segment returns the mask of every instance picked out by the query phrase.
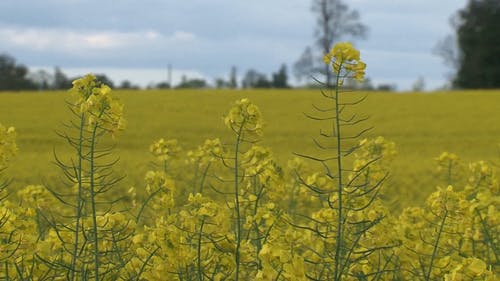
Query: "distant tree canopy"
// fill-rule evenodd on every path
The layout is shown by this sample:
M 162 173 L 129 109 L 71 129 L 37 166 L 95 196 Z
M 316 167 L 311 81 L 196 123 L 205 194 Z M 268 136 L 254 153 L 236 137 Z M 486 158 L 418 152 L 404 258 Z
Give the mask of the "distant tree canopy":
M 114 88 L 115 86 L 112 80 L 104 74 L 95 74 L 96 79 L 102 83 L 109 86 L 109 87 Z
M 223 78 L 217 77 L 219 78 L 215 78 L 214 83 L 215 88 L 220 89 L 224 88 L 235 89 L 238 87 L 237 76 L 237 70 L 236 66 L 232 66 L 230 70 L 229 77 L 228 81 Z
M 291 87 L 288 85 L 288 78 L 287 69 L 285 64 L 283 64 L 278 71 L 272 75 L 272 87 L 277 88 L 287 88 Z
M 257 71 L 253 69 L 249 69 L 245 74 L 242 80 L 241 84 L 243 88 L 269 88 L 271 87 L 271 83 L 267 78 L 265 74 L 260 73 Z
M 58 90 L 63 89 L 70 89 L 72 86 L 72 80 L 66 76 L 59 67 L 55 67 L 54 72 L 54 81 L 52 87 L 52 89 Z
M 171 87 L 171 86 L 167 81 L 163 81 L 158 83 L 155 85 L 155 88 L 160 89 L 170 89 Z
M 207 84 L 205 80 L 201 79 L 189 79 L 183 78 L 180 84 L 177 85 L 176 88 L 181 88 L 179 89 L 186 88 L 206 88 L 207 86 Z
M 272 78 L 273 79 L 269 80 L 266 75 L 257 71 L 253 69 L 249 69 L 244 76 L 242 80 L 241 84 L 243 88 L 289 88 L 288 82 L 288 78 L 287 69 L 285 64 L 283 64 L 278 71 L 272 74 Z
M 57 65 L 52 72 L 41 69 L 30 72 L 26 66 L 18 65 L 13 57 L 0 54 L 0 90 L 66 90 L 72 88 L 72 81 L 80 77 L 68 77 Z M 254 69 L 249 69 L 244 76 L 241 82 L 241 87 L 246 88 L 290 88 L 289 82 L 289 78 L 286 64 L 282 64 L 279 69 L 271 74 L 270 78 L 266 75 Z M 178 85 L 172 85 L 166 81 L 161 81 L 157 83 L 151 83 L 147 89 L 188 88 L 207 88 L 212 87 L 203 79 L 189 79 L 184 75 L 181 81 Z M 223 88 L 234 89 L 238 87 L 238 78 L 236 66 L 232 66 L 227 80 L 220 78 L 215 79 L 215 88 Z M 126 89 L 139 89 L 140 87 L 127 80 L 122 81 L 120 84 L 115 85 L 113 81 L 105 74 L 95 74 L 96 78 L 101 82 L 113 88 Z
M 131 81 L 127 80 L 123 80 L 119 85 L 118 88 L 121 89 L 138 89 L 141 88 L 137 85 L 134 85 Z M 168 89 L 170 86 L 171 85 L 168 85 Z M 169 83 L 164 82 L 167 84 Z
M 23 65 L 18 65 L 13 57 L 5 54 L 0 54 L 0 90 L 25 90 L 36 89 L 36 85 L 28 77 L 28 68 Z
M 457 88 L 500 88 L 500 0 L 470 0 L 465 8 L 459 11 L 456 22 L 456 33 L 459 52 L 457 73 L 453 83 Z
M 496 0 L 469 0 L 467 6 L 456 13 L 451 19 L 451 25 L 455 29 L 455 33 L 447 36 L 438 43 L 435 50 L 437 54 L 443 58 L 446 64 L 452 67 L 454 71 L 453 75 L 450 79 L 454 88 L 500 88 L 500 1 Z
M 59 67 L 55 66 L 53 74 L 50 73 L 45 70 L 39 70 L 32 72 L 24 65 L 17 64 L 15 59 L 9 55 L 5 54 L 0 54 L 0 91 L 36 90 L 66 90 L 72 88 L 72 81 L 79 77 L 73 77 L 69 78 Z M 96 74 L 96 78 L 103 83 L 113 88 L 114 84 L 113 81 L 104 74 Z M 138 86 L 134 86 L 129 83 L 124 85 L 133 88 L 138 88 Z

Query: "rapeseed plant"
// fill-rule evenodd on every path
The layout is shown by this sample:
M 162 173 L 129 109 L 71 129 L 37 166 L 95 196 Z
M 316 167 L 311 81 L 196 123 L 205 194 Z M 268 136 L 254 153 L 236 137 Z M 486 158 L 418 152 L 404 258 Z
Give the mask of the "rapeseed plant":
M 308 209 L 309 214 L 304 215 L 307 222 L 300 224 L 292 223 L 295 227 L 311 231 L 322 244 L 315 243 L 316 247 L 309 250 L 316 256 L 308 261 L 313 270 L 308 273 L 308 277 L 317 280 L 349 280 L 350 278 L 377 279 L 391 270 L 388 266 L 393 255 L 389 250 L 398 243 L 378 240 L 380 244 L 369 238 L 371 233 L 378 232 L 376 227 L 385 216 L 387 211 L 379 201 L 381 186 L 388 173 L 381 164 L 377 163 L 384 156 L 392 156 L 394 144 L 387 142 L 382 138 L 371 141 L 363 140 L 353 146 L 351 141 L 361 136 L 372 128 L 363 128 L 353 136 L 344 134 L 346 127 L 357 126 L 368 118 L 347 114 L 345 108 L 360 103 L 364 98 L 356 100 L 348 100 L 343 90 L 344 80 L 349 79 L 363 80 L 366 66 L 360 59 L 360 53 L 349 43 L 344 42 L 336 44 L 324 58 L 324 62 L 329 65 L 336 78 L 334 87 L 321 92 L 329 102 L 328 106 L 313 106 L 318 113 L 316 115 L 306 114 L 311 119 L 328 123 L 328 130 L 319 132 L 321 139 L 313 140 L 319 149 L 327 152 L 329 156 L 323 158 L 306 155 L 298 155 L 319 163 L 324 169 L 324 173 L 317 172 L 302 180 L 302 184 L 309 188 L 313 195 L 320 200 L 319 206 Z M 369 267 L 371 254 L 385 257 L 378 262 L 379 266 Z M 352 168 L 346 168 L 346 159 L 353 155 L 355 159 Z M 357 267 L 361 264 L 366 264 L 363 268 Z
M 114 224 L 102 223 L 111 219 L 122 218 L 119 222 L 124 229 L 128 229 L 129 221 L 111 211 L 113 203 L 116 199 L 107 202 L 103 195 L 109 191 L 121 178 L 113 176 L 112 169 L 117 160 L 105 162 L 106 156 L 110 155 L 112 148 L 100 147 L 100 140 L 107 135 L 114 136 L 124 128 L 123 106 L 111 93 L 111 89 L 97 80 L 93 75 L 89 74 L 73 82 L 73 87 L 70 91 L 74 98 L 68 105 L 76 120 L 71 122 L 67 127 L 75 132 L 75 136 L 65 132 L 60 134 L 73 148 L 75 155 L 68 165 L 56 157 L 57 164 L 63 171 L 67 179 L 71 192 L 67 193 L 62 193 L 50 190 L 64 205 L 72 207 L 74 211 L 70 221 L 64 220 L 58 222 L 53 218 L 52 226 L 60 238 L 65 251 L 61 260 L 52 262 L 51 265 L 67 268 L 67 278 L 71 280 L 90 279 L 100 280 L 104 276 L 115 276 L 121 265 L 112 261 L 124 259 L 121 250 L 123 238 L 131 234 L 126 231 L 114 232 Z M 66 232 L 72 233 L 72 237 L 63 238 Z

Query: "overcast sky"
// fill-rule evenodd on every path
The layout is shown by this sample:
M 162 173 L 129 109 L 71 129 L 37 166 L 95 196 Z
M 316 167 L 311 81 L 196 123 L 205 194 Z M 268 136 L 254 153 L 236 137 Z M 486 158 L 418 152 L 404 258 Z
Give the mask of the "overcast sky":
M 17 61 L 34 69 L 40 67 L 50 69 L 58 65 L 68 75 L 78 75 L 90 71 L 106 74 L 117 83 L 126 78 L 143 86 L 166 79 L 167 67 L 170 63 L 174 70 L 174 84 L 184 72 L 189 77 L 204 77 L 211 83 L 215 77 L 227 78 L 232 65 L 236 65 L 240 76 L 250 67 L 269 75 L 285 63 L 291 68 L 306 46 L 313 44 L 314 37 L 315 17 L 310 8 L 310 0 L 125 0 L 0 0 L 0 53 L 7 53 L 15 57 Z M 364 40 L 354 40 L 355 46 L 360 49 L 362 58 L 367 64 L 367 75 L 376 84 L 385 83 L 396 84 L 399 90 L 408 90 L 420 75 L 424 78 L 428 90 L 444 85 L 450 71 L 432 51 L 437 42 L 452 31 L 449 25 L 449 17 L 465 6 L 467 0 L 344 0 L 350 7 L 359 11 L 363 23 L 369 27 L 368 37 Z

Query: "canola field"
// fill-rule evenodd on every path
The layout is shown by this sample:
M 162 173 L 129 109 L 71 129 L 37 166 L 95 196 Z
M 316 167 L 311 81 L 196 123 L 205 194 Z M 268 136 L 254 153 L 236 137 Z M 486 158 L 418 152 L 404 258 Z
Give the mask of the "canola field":
M 329 90 L 195 91 L 114 91 L 90 74 L 74 81 L 70 93 L 1 93 L 0 101 L 0 280 L 290 280 L 395 280 L 500 281 L 500 254 L 499 107 L 500 91 L 447 92 L 430 94 L 354 93 L 341 89 L 345 78 L 363 79 L 365 65 L 350 43 L 338 43 L 324 58 L 336 76 L 335 86 Z
M 279 163 L 284 164 L 297 153 L 307 153 L 316 151 L 312 140 L 319 132 L 321 125 L 303 115 L 313 111 L 312 103 L 323 104 L 320 90 L 145 90 L 141 91 L 115 91 L 116 95 L 124 102 L 124 114 L 127 122 L 126 129 L 115 138 L 117 149 L 113 152 L 120 157 L 117 170 L 123 170 L 126 177 L 123 181 L 124 185 L 140 187 L 153 159 L 149 153 L 149 146 L 156 138 L 177 139 L 184 152 L 195 148 L 207 139 L 216 138 L 227 139 L 230 135 L 222 122 L 224 114 L 235 100 L 247 97 L 261 108 L 265 124 L 265 136 L 260 144 L 270 148 Z M 396 144 L 397 155 L 392 159 L 390 176 L 386 188 L 400 194 L 408 195 L 418 203 L 437 185 L 436 163 L 435 158 L 445 151 L 457 154 L 465 163 L 482 160 L 496 161 L 500 160 L 500 91 L 455 91 L 451 92 L 416 93 L 398 93 L 376 92 L 367 93 L 367 98 L 355 108 L 358 113 L 370 117 L 365 123 L 367 127 L 375 127 L 365 137 L 382 136 Z M 50 183 L 59 181 L 60 172 L 54 164 L 54 150 L 63 155 L 68 151 L 64 141 L 56 134 L 71 117 L 68 113 L 66 102 L 71 96 L 65 92 L 1 93 L 0 98 L 0 120 L 3 124 L 16 127 L 19 153 L 8 169 L 13 181 L 12 186 L 19 188 L 25 185 L 43 182 Z M 357 96 L 366 93 L 352 93 Z

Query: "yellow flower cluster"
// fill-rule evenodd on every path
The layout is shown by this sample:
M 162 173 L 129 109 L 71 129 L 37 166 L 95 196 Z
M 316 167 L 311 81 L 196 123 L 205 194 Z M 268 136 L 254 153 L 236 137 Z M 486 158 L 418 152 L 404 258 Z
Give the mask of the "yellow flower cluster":
M 451 186 L 440 188 L 429 196 L 424 208 L 414 207 L 405 209 L 395 225 L 399 232 L 403 246 L 408 248 L 401 248 L 397 251 L 402 267 L 409 269 L 405 279 L 422 278 L 453 280 L 499 280 L 498 255 L 493 253 L 498 253 L 500 232 L 500 213 L 498 209 L 500 202 L 496 175 L 491 167 L 483 161 L 471 164 L 467 175 L 465 171 L 461 173 L 461 177 L 469 180 L 469 184 L 462 190 L 457 191 Z M 438 159 L 438 165 L 452 161 L 452 169 L 459 169 L 462 165 L 457 156 L 449 153 L 442 153 Z M 447 169 L 441 169 L 441 173 L 446 174 L 451 172 Z
M 16 132 L 14 127 L 4 127 L 0 122 L 0 171 L 6 168 L 8 163 L 15 155 L 18 149 L 15 141 L 16 139 Z
M 248 176 L 257 176 L 261 183 L 265 183 L 279 175 L 278 167 L 274 160 L 274 159 L 270 150 L 264 147 L 260 146 L 252 146 L 248 151 L 243 154 L 242 163 L 245 168 L 245 174 Z
M 352 77 L 359 81 L 363 81 L 365 73 L 366 64 L 360 60 L 360 52 L 352 46 L 352 44 L 348 42 L 340 42 L 333 46 L 329 53 L 325 54 L 323 58 L 324 63 L 332 66 L 332 72 L 339 76 L 343 78 Z
M 230 110 L 224 120 L 225 125 L 232 130 L 237 134 L 242 136 L 244 138 L 242 140 L 254 141 L 260 139 L 263 135 L 263 121 L 261 113 L 259 109 L 255 104 L 251 103 L 249 99 L 243 98 L 235 103 L 235 104 Z
M 89 128 L 97 127 L 113 134 L 121 130 L 125 127 L 125 121 L 123 118 L 123 104 L 112 96 L 110 87 L 98 81 L 95 76 L 91 74 L 88 74 L 82 78 L 73 81 L 73 86 L 70 92 L 76 97 L 76 101 L 72 105 L 74 112 L 84 117 L 86 124 Z
M 195 150 L 191 150 L 187 152 L 188 162 L 192 163 L 196 163 L 199 165 L 204 166 L 214 161 L 223 157 L 225 153 L 224 148 L 219 138 L 215 139 L 209 139 L 205 140 L 204 144 L 200 146 Z
M 182 149 L 179 145 L 177 139 L 172 139 L 166 140 L 162 138 L 159 139 L 152 144 L 151 144 L 149 149 L 153 156 L 160 162 L 165 162 L 178 157 Z
M 356 173 L 352 173 L 348 176 L 352 180 L 360 180 L 364 181 L 369 180 L 375 182 L 382 180 L 385 177 L 392 159 L 396 156 L 396 147 L 394 142 L 388 141 L 383 137 L 379 136 L 373 139 L 364 139 L 359 142 L 358 146 L 359 146 L 358 150 L 354 153 L 353 169 Z M 363 177 L 359 178 L 358 172 L 363 173 Z M 354 178 L 358 177 L 358 179 Z

